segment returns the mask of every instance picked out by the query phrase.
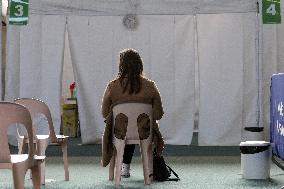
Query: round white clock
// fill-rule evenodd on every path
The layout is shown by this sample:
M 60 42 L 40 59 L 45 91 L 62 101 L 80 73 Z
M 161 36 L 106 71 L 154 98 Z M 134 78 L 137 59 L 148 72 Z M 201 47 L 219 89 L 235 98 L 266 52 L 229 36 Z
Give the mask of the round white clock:
M 133 14 L 128 14 L 124 16 L 123 21 L 123 25 L 128 29 L 133 30 L 137 28 L 138 23 L 137 16 Z

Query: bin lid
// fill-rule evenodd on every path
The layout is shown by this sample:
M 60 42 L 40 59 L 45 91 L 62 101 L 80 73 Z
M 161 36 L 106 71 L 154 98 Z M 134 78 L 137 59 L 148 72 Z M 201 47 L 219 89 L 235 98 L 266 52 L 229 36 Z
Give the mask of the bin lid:
M 270 142 L 262 141 L 244 141 L 246 142 L 242 142 L 241 141 L 240 146 L 269 146 L 270 144 Z

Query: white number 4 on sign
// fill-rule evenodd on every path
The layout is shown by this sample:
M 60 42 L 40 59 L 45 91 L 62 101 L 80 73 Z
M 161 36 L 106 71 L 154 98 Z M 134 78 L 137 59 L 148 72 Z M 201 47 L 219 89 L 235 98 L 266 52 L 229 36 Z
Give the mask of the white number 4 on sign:
M 266 13 L 270 14 L 274 16 L 275 16 L 277 12 L 276 13 L 276 8 L 275 4 L 271 4 L 266 10 Z

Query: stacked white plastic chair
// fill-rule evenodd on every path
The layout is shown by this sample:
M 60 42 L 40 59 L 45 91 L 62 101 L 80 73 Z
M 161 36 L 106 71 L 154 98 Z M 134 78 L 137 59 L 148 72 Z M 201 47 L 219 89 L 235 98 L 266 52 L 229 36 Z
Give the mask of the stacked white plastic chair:
M 68 136 L 60 135 L 56 135 L 54 129 L 53 123 L 50 111 L 47 105 L 42 101 L 37 99 L 29 98 L 19 98 L 14 101 L 14 102 L 25 106 L 29 111 L 33 120 L 37 115 L 42 114 L 46 117 L 48 125 L 49 133 L 50 134 L 44 135 L 39 135 L 34 132 L 34 144 L 36 144 L 36 154 L 38 155 L 45 156 L 45 152 L 48 145 L 51 143 L 51 144 L 60 145 L 62 150 L 65 174 L 65 180 L 68 181 L 69 179 L 68 159 L 67 154 L 67 146 Z M 19 149 L 19 153 L 22 153 L 22 149 L 24 148 L 24 145 L 28 143 L 26 139 L 25 141 L 23 136 L 19 135 L 18 137 Z M 45 184 L 45 164 L 44 162 L 41 166 L 41 184 Z M 33 130 L 36 131 L 36 127 L 37 126 L 33 125 Z
M 33 188 L 38 189 L 40 188 L 40 173 L 39 169 L 42 162 L 44 162 L 45 156 L 37 156 L 34 154 L 33 141 L 33 133 L 31 117 L 29 111 L 23 106 L 15 103 L 7 102 L 0 102 L 0 150 L 0 169 L 11 169 L 13 174 L 14 188 L 17 189 L 24 189 L 24 185 L 25 175 L 28 169 L 31 169 L 32 176 Z M 26 132 L 25 139 L 29 140 L 28 147 L 28 154 L 10 154 L 7 135 L 8 127 L 18 124 L 25 127 Z

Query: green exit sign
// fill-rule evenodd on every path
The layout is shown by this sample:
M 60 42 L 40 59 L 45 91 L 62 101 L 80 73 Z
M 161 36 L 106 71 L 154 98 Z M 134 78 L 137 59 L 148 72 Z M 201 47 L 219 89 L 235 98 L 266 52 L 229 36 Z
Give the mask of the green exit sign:
M 30 0 L 10 0 L 9 7 L 9 24 L 14 25 L 27 25 L 28 19 L 29 1 Z
M 280 0 L 262 0 L 262 8 L 263 24 L 280 24 L 281 22 L 281 11 Z

